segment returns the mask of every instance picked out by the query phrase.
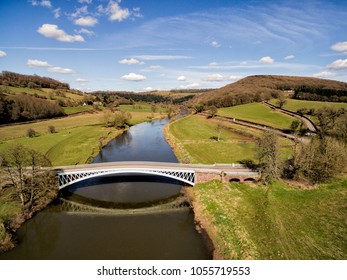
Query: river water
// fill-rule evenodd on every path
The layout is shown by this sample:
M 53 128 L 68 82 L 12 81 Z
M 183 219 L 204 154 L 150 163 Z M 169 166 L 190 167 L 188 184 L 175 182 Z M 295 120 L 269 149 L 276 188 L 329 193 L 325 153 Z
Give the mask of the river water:
M 167 179 L 157 176 L 148 176 L 132 174 L 125 176 L 108 176 L 95 178 L 76 183 L 63 192 L 63 198 L 25 223 L 17 232 L 18 246 L 11 251 L 0 255 L 0 259 L 124 259 L 211 259 L 211 254 L 202 237 L 195 229 L 193 213 L 189 207 L 177 207 L 182 199 L 181 190 L 182 184 L 174 180 Z M 156 120 L 149 123 L 142 123 L 133 127 L 110 142 L 92 162 L 129 161 L 147 161 L 178 162 L 161 130 L 168 120 Z

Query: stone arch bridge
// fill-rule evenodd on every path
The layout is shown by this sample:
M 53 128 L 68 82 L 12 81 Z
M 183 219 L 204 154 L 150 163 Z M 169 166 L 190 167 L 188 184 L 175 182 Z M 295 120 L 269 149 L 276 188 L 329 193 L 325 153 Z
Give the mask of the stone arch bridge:
M 253 181 L 259 179 L 259 174 L 241 165 L 231 164 L 217 164 L 211 165 L 189 164 L 158 162 L 139 162 L 134 161 L 130 162 L 115 162 L 91 164 L 56 167 L 54 169 L 57 174 L 59 189 L 62 189 L 73 184 L 90 178 L 108 175 L 125 174 L 141 174 L 162 176 L 180 181 L 190 186 L 194 186 L 197 183 L 205 182 L 210 180 L 217 179 L 223 181 L 238 181 L 236 182 Z

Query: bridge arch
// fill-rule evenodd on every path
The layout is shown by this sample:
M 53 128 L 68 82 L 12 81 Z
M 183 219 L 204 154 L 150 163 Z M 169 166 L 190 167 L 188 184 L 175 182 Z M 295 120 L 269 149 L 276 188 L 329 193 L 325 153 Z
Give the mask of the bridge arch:
M 97 170 L 85 171 L 66 171 L 62 170 L 57 172 L 58 179 L 59 189 L 62 189 L 75 183 L 89 179 L 106 175 L 131 174 L 136 174 L 153 175 L 160 176 L 177 180 L 186 183 L 191 186 L 194 186 L 195 182 L 195 170 L 176 170 L 154 169 L 140 169 L 130 168 L 124 169 L 120 168 L 118 169 Z

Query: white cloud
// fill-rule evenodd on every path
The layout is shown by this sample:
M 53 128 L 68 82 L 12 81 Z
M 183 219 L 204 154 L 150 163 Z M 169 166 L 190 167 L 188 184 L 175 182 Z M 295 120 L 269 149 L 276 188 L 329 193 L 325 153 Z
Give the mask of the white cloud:
M 216 62 L 213 62 L 209 63 L 209 66 L 217 66 L 219 64 Z
M 77 78 L 76 81 L 78 83 L 85 83 L 89 81 L 86 79 L 81 78 Z
M 134 58 L 129 58 L 131 59 L 123 59 L 119 61 L 120 64 L 133 65 L 140 64 L 144 64 L 142 63 L 138 60 Z
M 126 19 L 131 15 L 130 11 L 126 8 L 124 8 L 124 9 L 119 6 L 119 4 L 121 1 L 119 0 L 115 2 L 115 1 L 110 0 L 108 6 L 105 8 L 101 5 L 98 6 L 98 11 L 102 13 L 106 14 L 109 16 L 109 20 L 113 21 L 117 21 L 120 22 Z
M 40 6 L 50 8 L 52 8 L 52 5 L 50 1 L 48 0 L 36 1 L 32 0 L 31 3 L 34 6 Z
M 343 52 L 347 52 L 347 41 L 343 42 L 339 42 L 331 46 L 331 49 L 335 51 Z
M 91 4 L 92 2 L 92 0 L 78 0 L 79 3 L 83 4 L 84 3 Z
M 211 44 L 212 47 L 219 48 L 221 46 L 220 43 L 219 43 L 216 41 L 212 41 Z
M 179 87 L 182 89 L 186 89 L 197 88 L 201 85 L 198 83 L 191 83 L 193 84 L 183 85 Z
M 53 10 L 54 15 L 54 19 L 55 17 L 56 19 L 60 17 L 61 13 L 61 8 L 58 8 Z
M 74 70 L 67 68 L 55 67 L 51 67 L 46 70 L 51 73 L 67 74 L 74 74 L 75 72 Z
M 283 58 L 286 60 L 290 60 L 295 58 L 295 56 L 293 55 L 289 55 Z
M 161 66 L 159 65 L 153 65 L 149 66 L 149 68 L 150 70 L 154 70 L 161 69 Z
M 327 68 L 332 69 L 347 69 L 347 59 L 341 60 L 343 59 L 338 59 L 340 60 L 337 60 L 328 65 L 327 64 Z
M 83 6 L 79 8 L 77 8 L 75 12 L 70 14 L 67 14 L 70 16 L 74 18 L 76 18 L 82 15 L 87 15 L 88 13 L 88 6 L 84 5 L 86 6 Z
M 220 81 L 224 80 L 224 77 L 222 75 L 218 74 L 212 74 L 208 75 L 206 78 L 202 78 L 202 80 L 207 81 Z
M 27 64 L 30 67 L 47 67 L 52 66 L 46 61 L 42 61 L 38 60 L 28 59 Z
M 7 55 L 7 53 L 3 51 L 0 50 L 0 57 L 3 57 Z
M 147 79 L 147 77 L 139 74 L 133 73 L 129 73 L 129 74 L 122 76 L 121 79 L 131 81 L 143 81 Z
M 269 56 L 264 56 L 266 57 L 262 57 L 259 61 L 260 63 L 265 64 L 270 64 L 274 63 L 274 59 Z
M 148 91 L 153 91 L 153 88 L 151 87 L 147 87 L 143 90 Z
M 187 59 L 192 58 L 188 56 L 170 55 L 139 55 L 137 56 L 133 56 L 135 57 L 144 60 L 174 60 L 183 59 Z
M 96 34 L 92 31 L 85 28 L 81 28 L 80 30 L 74 32 L 80 33 L 79 34 L 83 33 L 88 35 L 91 36 L 95 35 Z
M 186 77 L 184 76 L 180 76 L 176 79 L 179 81 L 186 81 Z
M 57 39 L 58 41 L 67 42 L 83 42 L 85 41 L 83 37 L 80 35 L 72 35 L 66 34 L 64 30 L 59 29 L 57 25 L 48 24 L 44 24 L 36 31 L 46 37 L 51 38 Z
M 82 17 L 75 20 L 74 22 L 76 25 L 85 26 L 93 26 L 98 23 L 98 20 L 97 19 L 90 16 L 85 16 L 87 17 Z
M 242 76 L 241 76 L 236 75 L 224 76 L 220 74 L 211 74 L 204 78 L 202 78 L 202 80 L 207 81 L 233 81 L 238 80 L 242 78 Z
M 312 75 L 313 77 L 322 78 L 331 78 L 337 75 L 336 74 L 336 73 L 331 72 L 327 71 L 323 71 Z

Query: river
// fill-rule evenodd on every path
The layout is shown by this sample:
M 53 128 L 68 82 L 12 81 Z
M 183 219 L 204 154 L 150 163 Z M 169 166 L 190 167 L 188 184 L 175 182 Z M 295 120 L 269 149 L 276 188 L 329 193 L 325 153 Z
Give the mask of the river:
M 62 193 L 62 198 L 27 222 L 17 232 L 18 245 L 12 250 L 0 255 L 0 259 L 79 259 L 83 260 L 112 259 L 210 259 L 212 255 L 202 237 L 195 229 L 193 211 L 186 205 L 181 193 L 182 184 L 178 181 L 167 179 L 157 176 L 148 176 L 132 174 L 125 176 L 107 176 L 90 179 L 74 184 Z M 150 122 L 142 123 L 134 126 L 110 142 L 102 150 L 95 158 L 93 162 L 126 161 L 148 161 L 177 162 L 177 159 L 165 139 L 162 130 L 169 120 L 157 120 Z

